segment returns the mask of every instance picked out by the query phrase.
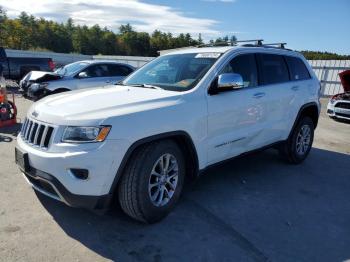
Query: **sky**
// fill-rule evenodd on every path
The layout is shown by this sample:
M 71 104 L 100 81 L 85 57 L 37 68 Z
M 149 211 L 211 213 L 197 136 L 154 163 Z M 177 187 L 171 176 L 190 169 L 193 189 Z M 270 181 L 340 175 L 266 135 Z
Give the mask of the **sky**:
M 350 55 L 350 0 L 222 0 L 89 0 L 24 0 L 0 0 L 0 5 L 6 9 L 8 16 L 15 17 L 22 11 L 26 11 L 27 13 L 61 22 L 71 17 L 76 24 L 81 24 L 106 26 L 117 33 L 120 24 L 130 23 L 138 31 L 152 32 L 157 29 L 176 35 L 180 33 L 189 33 L 196 39 L 200 32 L 205 41 L 219 37 L 235 35 L 239 40 L 250 39 L 263 39 L 267 42 L 287 42 L 287 47 L 298 50 L 305 50 L 326 51 Z

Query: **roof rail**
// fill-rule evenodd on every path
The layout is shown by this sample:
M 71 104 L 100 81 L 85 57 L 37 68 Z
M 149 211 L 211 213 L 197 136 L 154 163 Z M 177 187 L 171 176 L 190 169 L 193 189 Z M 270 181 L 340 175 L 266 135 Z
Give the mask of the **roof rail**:
M 258 47 L 273 48 L 286 49 L 285 47 L 285 45 L 287 45 L 288 44 L 284 42 L 278 43 L 270 43 L 266 44 L 262 42 L 265 40 L 261 39 L 255 39 L 253 40 L 245 40 L 229 41 L 225 41 L 211 42 L 213 43 L 199 45 L 197 46 L 198 48 L 203 47 L 225 46 L 237 46 L 239 42 L 240 43 L 246 43 L 248 44 L 243 44 L 240 46 L 247 47 Z M 250 42 L 254 42 L 255 43 L 250 43 Z M 287 50 L 291 50 L 289 49 L 287 49 Z

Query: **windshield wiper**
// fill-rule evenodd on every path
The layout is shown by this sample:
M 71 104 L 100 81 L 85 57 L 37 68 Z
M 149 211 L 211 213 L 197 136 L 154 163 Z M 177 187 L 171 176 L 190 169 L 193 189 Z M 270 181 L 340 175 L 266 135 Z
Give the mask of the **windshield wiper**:
M 137 87 L 148 88 L 152 89 L 163 90 L 161 87 L 153 85 L 147 84 L 132 84 L 128 86 Z

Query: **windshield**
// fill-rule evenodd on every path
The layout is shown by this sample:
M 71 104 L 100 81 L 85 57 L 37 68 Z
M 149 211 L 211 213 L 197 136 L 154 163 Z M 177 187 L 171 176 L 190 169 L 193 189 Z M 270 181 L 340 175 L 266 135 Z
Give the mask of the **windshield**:
M 55 73 L 59 74 L 60 75 L 67 76 L 72 75 L 78 72 L 82 69 L 86 67 L 89 64 L 85 62 L 76 62 L 67 65 L 56 70 Z
M 186 91 L 192 89 L 202 78 L 215 62 L 221 54 L 219 53 L 192 53 L 190 54 L 185 54 L 167 55 L 159 57 L 144 66 L 122 82 L 122 84 L 127 85 L 141 86 L 148 85 L 156 86 L 166 90 L 179 91 Z

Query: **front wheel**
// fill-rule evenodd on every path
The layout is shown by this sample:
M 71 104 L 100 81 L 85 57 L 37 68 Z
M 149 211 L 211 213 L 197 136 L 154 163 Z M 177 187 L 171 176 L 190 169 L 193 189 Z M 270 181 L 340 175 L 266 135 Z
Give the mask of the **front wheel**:
M 118 191 L 118 197 L 120 205 L 125 213 L 135 219 L 147 223 L 153 223 L 158 221 L 165 217 L 174 207 L 179 198 L 183 188 L 185 172 L 185 163 L 181 150 L 176 143 L 170 140 L 166 140 L 152 143 L 142 146 L 133 154 L 127 166 L 119 184 Z
M 304 161 L 308 155 L 311 149 L 313 141 L 314 135 L 314 125 L 312 119 L 309 117 L 303 117 L 294 128 L 287 141 L 283 143 L 280 149 L 281 155 L 285 157 L 289 162 L 294 164 L 298 164 Z

